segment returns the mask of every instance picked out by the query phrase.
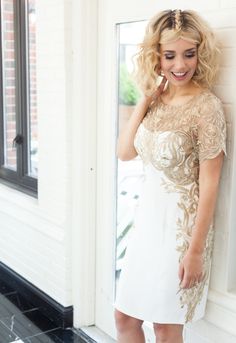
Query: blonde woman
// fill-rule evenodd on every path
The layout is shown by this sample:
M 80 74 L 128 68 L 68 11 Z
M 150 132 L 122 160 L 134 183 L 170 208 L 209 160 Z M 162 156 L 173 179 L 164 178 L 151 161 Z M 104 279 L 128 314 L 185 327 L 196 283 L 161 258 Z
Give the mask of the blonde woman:
M 214 237 L 213 218 L 224 155 L 226 155 L 226 124 L 221 102 L 210 90 L 216 78 L 219 61 L 219 48 L 214 34 L 206 22 L 195 11 L 167 10 L 158 14 L 150 20 L 137 57 L 137 77 L 143 96 L 127 124 L 118 137 L 117 154 L 121 160 L 130 160 L 139 155 L 143 161 L 145 172 L 145 179 L 135 219 L 135 227 L 130 237 L 119 282 L 115 304 L 115 317 L 118 343 L 145 343 L 142 325 L 144 321 L 152 321 L 157 343 L 183 343 L 183 324 L 196 321 L 204 316 L 208 290 Z M 157 87 L 157 78 L 163 77 L 161 84 Z

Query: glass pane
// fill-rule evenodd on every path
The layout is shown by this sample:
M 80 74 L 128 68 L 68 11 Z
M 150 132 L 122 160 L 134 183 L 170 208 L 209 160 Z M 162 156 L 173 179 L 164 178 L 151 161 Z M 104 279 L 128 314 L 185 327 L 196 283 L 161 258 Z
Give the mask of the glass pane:
M 36 0 L 27 0 L 27 16 L 26 14 L 27 21 L 27 29 L 28 55 L 27 65 L 28 77 L 28 83 L 27 87 L 28 91 L 28 143 L 29 141 L 28 150 L 28 174 L 33 177 L 37 177 L 38 171 L 38 131 L 37 108 L 37 99 L 36 66 L 36 8 L 35 10 Z
M 116 282 L 118 281 L 126 249 L 127 241 L 128 238 L 133 229 L 133 221 L 134 213 L 139 197 L 140 190 L 143 179 L 143 167 L 141 158 L 137 157 L 130 161 L 122 161 L 118 160 L 117 168 L 117 214 L 116 267 Z M 143 37 L 146 23 L 144 20 L 140 22 L 126 23 L 118 25 L 119 47 L 119 97 L 118 112 L 119 132 L 129 119 L 129 118 L 140 96 L 139 92 L 132 78 L 133 65 L 132 58 L 137 50 L 137 44 L 141 42 Z
M 16 81 L 15 70 L 15 48 L 14 25 L 14 0 L 2 0 L 1 3 L 1 12 L 2 34 L 1 38 L 2 42 L 2 59 L 3 81 L 3 100 L 4 122 L 4 166 L 11 169 L 16 170 L 16 149 L 13 147 L 12 142 L 16 135 L 16 117 L 15 112 L 16 106 L 15 85 Z

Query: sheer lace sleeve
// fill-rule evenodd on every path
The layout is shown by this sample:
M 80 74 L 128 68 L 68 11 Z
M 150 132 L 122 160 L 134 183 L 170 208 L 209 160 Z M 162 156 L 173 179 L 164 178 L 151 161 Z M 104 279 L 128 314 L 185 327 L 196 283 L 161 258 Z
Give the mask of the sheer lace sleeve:
M 200 109 L 200 114 L 198 126 L 198 143 L 199 159 L 199 163 L 207 159 L 212 159 L 217 156 L 222 150 L 226 156 L 226 123 L 225 116 L 223 110 L 221 101 L 216 97 L 214 96 L 209 99 L 203 105 Z

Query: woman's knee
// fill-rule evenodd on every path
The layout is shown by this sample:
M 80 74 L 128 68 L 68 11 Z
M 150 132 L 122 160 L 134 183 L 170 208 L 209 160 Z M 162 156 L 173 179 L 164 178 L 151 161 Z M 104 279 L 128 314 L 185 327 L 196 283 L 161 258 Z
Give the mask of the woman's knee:
M 132 329 L 136 329 L 141 327 L 143 323 L 143 321 L 133 317 L 127 315 L 115 309 L 114 314 L 116 327 L 118 331 L 122 332 L 123 331 L 131 330 Z
M 183 326 L 184 325 L 176 324 L 165 324 L 153 323 L 153 326 L 155 334 L 158 340 L 159 340 L 162 342 L 169 341 L 172 339 L 178 338 L 182 336 Z

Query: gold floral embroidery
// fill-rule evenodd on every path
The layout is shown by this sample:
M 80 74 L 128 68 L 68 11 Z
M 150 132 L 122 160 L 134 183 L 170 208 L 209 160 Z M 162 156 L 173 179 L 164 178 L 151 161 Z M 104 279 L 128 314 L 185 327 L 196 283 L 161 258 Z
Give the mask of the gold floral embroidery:
M 134 141 L 135 147 L 138 153 L 146 164 L 151 161 L 155 161 L 157 151 L 151 151 L 158 135 L 165 132 L 175 132 L 179 135 L 188 135 L 188 148 L 193 150 L 197 161 L 193 162 L 197 165 L 206 159 L 216 157 L 222 149 L 226 156 L 226 123 L 220 100 L 209 91 L 206 91 L 194 98 L 196 99 L 182 106 L 168 106 L 158 101 L 151 106 L 138 129 Z M 195 175 L 199 175 L 196 171 Z
M 179 199 L 178 206 L 180 210 L 180 215 L 177 219 L 176 239 L 177 243 L 176 249 L 179 253 L 179 263 L 181 262 L 187 251 L 194 227 L 197 210 L 199 195 L 199 165 L 204 159 L 216 157 L 222 149 L 226 155 L 226 148 L 225 144 L 226 136 L 226 124 L 220 101 L 210 91 L 206 91 L 187 104 L 182 106 L 169 106 L 157 101 L 149 110 L 138 129 L 135 137 L 134 144 L 145 165 L 150 163 L 158 170 L 163 173 L 162 184 L 166 192 L 170 192 L 179 193 Z M 180 294 L 180 305 L 182 308 L 186 307 L 185 323 L 193 319 L 196 307 L 201 300 L 203 295 L 203 291 L 209 276 L 213 243 L 214 231 L 212 225 L 210 225 L 203 255 L 204 261 L 204 279 L 198 284 L 190 289 L 180 289 L 176 292 Z
M 204 287 L 207 286 L 207 282 L 209 277 L 210 271 L 211 260 L 213 248 L 214 238 L 214 231 L 212 226 L 211 226 L 208 233 L 207 240 L 203 257 L 204 261 L 203 266 L 204 277 L 202 281 L 193 287 L 189 289 L 180 289 L 180 300 L 182 309 L 186 304 L 187 308 L 187 311 L 185 315 L 185 323 L 192 320 L 193 319 L 196 307 L 201 301 L 203 295 Z
M 151 158 L 151 163 L 159 170 L 163 171 L 166 176 L 172 181 L 176 183 L 181 185 L 188 184 L 192 182 L 197 179 L 198 173 L 198 162 L 197 157 L 193 150 L 192 142 L 192 138 L 190 134 L 185 131 L 167 131 L 158 133 L 153 143 L 153 150 L 155 153 Z
M 198 179 L 199 169 L 199 165 L 197 151 L 193 143 L 193 138 L 190 132 L 182 130 L 151 132 L 142 125 L 139 127 L 138 142 L 135 141 L 137 150 L 142 159 L 145 164 L 152 163 L 155 168 L 163 172 L 172 181 L 179 184 L 188 184 Z
M 179 258 L 179 263 L 181 263 L 188 249 L 194 227 L 199 196 L 199 190 L 198 183 L 193 183 L 189 188 L 176 185 L 166 180 L 162 179 L 162 185 L 167 192 L 176 192 L 180 193 L 180 200 L 177 205 L 181 210 L 183 215 L 177 219 L 177 230 L 176 235 L 177 245 L 176 250 L 180 253 Z M 185 317 L 185 323 L 193 319 L 196 307 L 200 302 L 202 298 L 204 289 L 209 276 L 210 270 L 211 256 L 213 248 L 214 236 L 213 226 L 211 225 L 208 232 L 206 243 L 203 255 L 203 270 L 204 276 L 202 281 L 191 288 L 187 289 L 179 288 L 177 294 L 180 293 L 180 301 L 181 307 L 187 306 Z
M 226 125 L 222 107 L 220 101 L 216 98 L 215 102 L 210 102 L 210 104 L 204 104 L 199 110 L 200 115 L 200 119 L 198 123 L 198 132 L 199 154 L 199 162 L 201 163 L 203 160 L 215 157 L 223 150 L 226 156 L 226 144 L 225 140 L 226 134 Z

